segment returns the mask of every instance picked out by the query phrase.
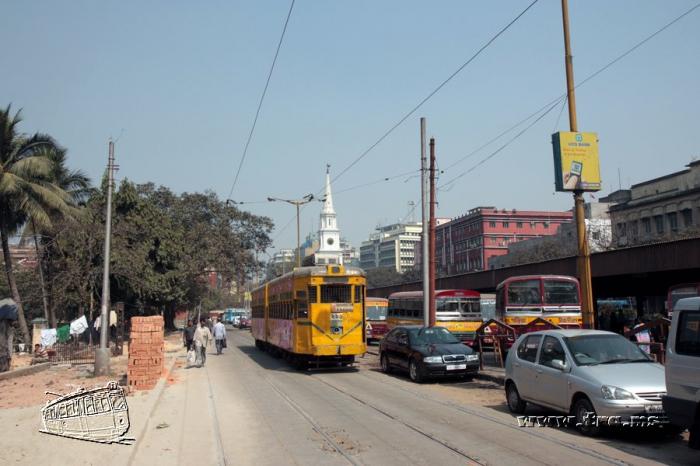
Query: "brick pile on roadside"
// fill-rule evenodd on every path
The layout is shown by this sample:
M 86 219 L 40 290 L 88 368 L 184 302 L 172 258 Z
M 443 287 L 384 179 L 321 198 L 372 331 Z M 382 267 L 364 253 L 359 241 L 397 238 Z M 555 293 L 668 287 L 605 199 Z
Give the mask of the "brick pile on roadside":
M 129 352 L 127 378 L 129 388 L 137 390 L 148 390 L 155 387 L 163 371 L 164 359 L 164 322 L 162 316 L 152 316 L 148 317 L 131 317 L 131 332 L 129 344 Z

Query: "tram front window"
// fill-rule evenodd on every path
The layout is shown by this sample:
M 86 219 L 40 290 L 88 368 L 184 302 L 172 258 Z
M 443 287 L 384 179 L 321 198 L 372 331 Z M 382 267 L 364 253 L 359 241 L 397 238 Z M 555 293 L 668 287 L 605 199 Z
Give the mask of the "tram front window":
M 351 303 L 351 285 L 321 285 L 321 303 Z

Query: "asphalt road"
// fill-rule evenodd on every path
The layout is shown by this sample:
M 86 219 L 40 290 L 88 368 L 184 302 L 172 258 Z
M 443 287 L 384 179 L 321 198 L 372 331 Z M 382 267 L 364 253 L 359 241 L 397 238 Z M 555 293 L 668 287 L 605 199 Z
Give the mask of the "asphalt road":
M 284 362 L 256 349 L 248 331 L 229 330 L 228 348 L 222 356 L 210 355 L 205 368 L 179 369 L 175 375 L 179 382 L 167 388 L 152 417 L 152 428 L 140 443 L 132 458 L 134 464 L 254 464 L 258 465 L 411 464 L 451 465 L 476 464 L 520 465 L 535 464 L 699 464 L 700 453 L 688 449 L 680 438 L 661 438 L 657 435 L 629 431 L 592 440 L 567 429 L 519 427 L 515 418 L 506 411 L 500 387 L 481 381 L 413 384 L 404 376 L 389 376 L 377 371 L 375 357 L 364 358 L 356 369 L 318 372 L 297 372 Z

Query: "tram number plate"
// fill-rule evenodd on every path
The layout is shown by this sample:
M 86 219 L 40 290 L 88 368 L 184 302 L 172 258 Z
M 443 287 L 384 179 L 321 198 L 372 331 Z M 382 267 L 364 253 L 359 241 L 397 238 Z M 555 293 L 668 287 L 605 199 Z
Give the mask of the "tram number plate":
M 467 365 L 465 364 L 449 364 L 446 366 L 446 370 L 463 370 L 467 368 Z

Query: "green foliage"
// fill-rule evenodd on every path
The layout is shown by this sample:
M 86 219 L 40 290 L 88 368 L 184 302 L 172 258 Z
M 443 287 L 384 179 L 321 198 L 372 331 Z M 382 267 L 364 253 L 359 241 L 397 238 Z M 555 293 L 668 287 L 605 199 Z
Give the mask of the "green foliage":
M 251 276 L 259 265 L 255 259 L 255 251 L 261 251 L 269 246 L 272 223 L 268 218 L 255 216 L 227 205 L 210 192 L 174 194 L 167 188 L 150 184 L 137 185 L 125 180 L 114 195 L 113 204 L 111 266 L 111 301 L 125 301 L 128 309 L 163 311 L 168 318 L 177 308 L 192 307 L 201 302 L 206 306 L 219 307 L 233 301 L 228 290 L 210 290 L 205 275 L 212 270 L 218 273 L 222 283 L 240 282 Z M 61 308 L 76 308 L 87 302 L 91 293 L 97 299 L 101 285 L 101 277 L 105 198 L 101 191 L 95 191 L 86 201 L 83 215 L 74 223 L 67 224 L 49 248 L 52 257 L 53 295 L 61 301 L 55 304 Z

